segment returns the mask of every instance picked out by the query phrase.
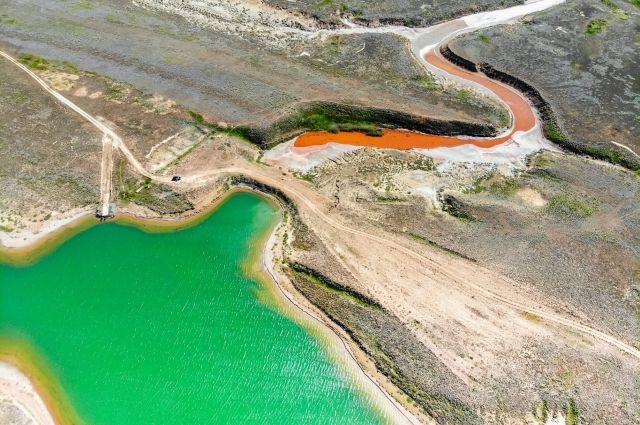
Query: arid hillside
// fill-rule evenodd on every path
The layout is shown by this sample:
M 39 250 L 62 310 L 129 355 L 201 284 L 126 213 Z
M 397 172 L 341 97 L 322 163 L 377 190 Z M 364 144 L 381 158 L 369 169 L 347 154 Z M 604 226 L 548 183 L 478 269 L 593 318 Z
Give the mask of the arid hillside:
M 498 69 L 523 79 L 538 89 L 552 106 L 558 117 L 560 128 L 577 148 L 583 152 L 618 163 L 625 159 L 633 168 L 640 168 L 640 63 L 640 36 L 638 32 L 640 25 L 640 5 L 625 1 L 571 0 L 565 4 L 529 17 L 520 25 L 494 27 L 461 37 L 450 44 L 453 50 L 475 62 L 487 62 Z

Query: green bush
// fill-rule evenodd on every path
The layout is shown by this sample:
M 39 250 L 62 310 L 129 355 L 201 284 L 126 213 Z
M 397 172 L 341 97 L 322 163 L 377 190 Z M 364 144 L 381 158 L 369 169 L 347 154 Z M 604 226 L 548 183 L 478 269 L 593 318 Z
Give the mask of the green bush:
M 588 35 L 594 35 L 599 33 L 605 28 L 607 24 L 606 20 L 602 19 L 591 19 L 587 24 L 585 32 Z
M 597 208 L 586 203 L 576 198 L 566 195 L 557 195 L 551 198 L 547 206 L 547 210 L 555 214 L 571 216 L 586 217 L 590 216 L 597 211 Z
M 579 425 L 579 411 L 575 402 L 574 399 L 570 398 L 567 404 L 566 413 L 566 417 L 565 419 L 566 425 Z

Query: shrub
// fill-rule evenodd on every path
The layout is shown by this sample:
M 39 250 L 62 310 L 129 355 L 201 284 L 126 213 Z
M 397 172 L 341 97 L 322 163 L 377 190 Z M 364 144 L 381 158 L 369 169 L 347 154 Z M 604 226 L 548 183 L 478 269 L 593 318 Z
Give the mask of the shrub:
M 607 24 L 606 20 L 602 19 L 591 19 L 587 24 L 585 32 L 588 35 L 594 35 L 599 33 L 605 28 Z
M 547 206 L 547 210 L 555 214 L 572 216 L 587 217 L 596 212 L 596 208 L 580 200 L 567 195 L 557 195 L 551 198 Z

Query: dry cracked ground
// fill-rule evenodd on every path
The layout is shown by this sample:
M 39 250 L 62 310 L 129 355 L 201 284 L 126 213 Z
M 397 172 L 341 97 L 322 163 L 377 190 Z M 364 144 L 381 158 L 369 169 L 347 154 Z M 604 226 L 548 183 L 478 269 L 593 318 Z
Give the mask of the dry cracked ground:
M 0 45 L 87 112 L 107 120 L 146 169 L 160 175 L 204 175 L 233 167 L 233 172 L 202 180 L 200 184 L 159 184 L 139 175 L 123 156 L 115 155 L 112 195 L 120 211 L 147 217 L 181 217 L 203 208 L 231 185 L 240 181 L 292 201 L 277 249 L 289 287 L 349 333 L 352 342 L 368 355 L 384 382 L 402 391 L 401 401 L 426 421 L 454 424 L 524 424 L 561 420 L 568 424 L 636 424 L 640 418 L 640 363 L 602 340 L 548 318 L 559 315 L 640 349 L 640 180 L 637 171 L 617 165 L 622 154 L 631 159 L 640 148 L 637 38 L 640 9 L 634 2 L 574 0 L 516 23 L 468 34 L 450 45 L 457 53 L 477 62 L 487 62 L 534 85 L 552 106 L 563 132 L 592 157 L 559 151 L 535 153 L 516 169 L 487 164 L 443 163 L 413 152 L 364 149 L 342 155 L 303 174 L 264 160 L 262 148 L 247 141 L 245 129 L 266 129 L 283 117 L 293 116 L 308 102 L 323 101 L 396 110 L 435 118 L 484 124 L 497 128 L 504 125 L 504 110 L 489 100 L 434 79 L 417 64 L 404 41 L 391 34 L 326 35 L 308 38 L 301 33 L 339 26 L 346 17 L 372 26 L 388 23 L 422 26 L 478 10 L 509 6 L 511 2 L 378 2 L 374 5 L 356 1 L 222 2 L 225 14 L 196 7 L 195 2 L 61 1 L 0 1 Z M 58 214 L 96 207 L 99 197 L 100 135 L 94 128 L 55 101 L 21 71 L 3 59 L 0 63 L 0 223 L 3 233 L 42 227 Z

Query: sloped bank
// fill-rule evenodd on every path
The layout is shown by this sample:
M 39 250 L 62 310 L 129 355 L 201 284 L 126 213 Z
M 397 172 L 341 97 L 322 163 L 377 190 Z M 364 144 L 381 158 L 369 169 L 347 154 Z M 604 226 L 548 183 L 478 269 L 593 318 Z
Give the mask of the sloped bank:
M 543 134 L 549 140 L 568 151 L 573 153 L 587 155 L 593 158 L 607 161 L 635 171 L 640 169 L 640 161 L 632 157 L 626 152 L 616 149 L 605 149 L 600 147 L 578 142 L 569 138 L 559 123 L 557 117 L 550 104 L 542 95 L 539 90 L 520 78 L 499 70 L 487 62 L 475 63 L 455 52 L 448 45 L 443 47 L 439 50 L 448 61 L 471 72 L 481 72 L 490 78 L 510 86 L 520 91 L 532 104 L 538 112 L 542 125 Z
M 381 135 L 383 128 L 408 130 L 435 135 L 450 136 L 491 137 L 497 135 L 497 130 L 492 126 L 478 123 L 440 120 L 418 115 L 413 115 L 393 110 L 326 102 L 311 102 L 300 106 L 284 117 L 267 127 L 257 127 L 241 126 L 224 130 L 240 136 L 264 149 L 268 149 L 308 131 L 327 131 L 331 132 L 350 131 L 360 131 L 372 135 Z
M 286 272 L 295 288 L 314 305 L 324 312 L 331 320 L 347 332 L 351 338 L 373 361 L 377 369 L 389 379 L 427 413 L 440 424 L 480 424 L 484 422 L 467 403 L 462 400 L 466 391 L 462 382 L 450 372 L 434 354 L 423 345 L 397 317 L 370 298 L 328 278 L 318 271 L 296 262 L 291 262 Z
M 397 387 L 410 397 L 406 402 L 417 406 L 440 424 L 480 424 L 484 421 L 465 400 L 468 390 L 464 383 L 448 369 L 431 351 L 427 349 L 395 315 L 383 307 L 378 301 L 348 286 L 325 276 L 323 272 L 287 256 L 284 260 L 284 271 L 297 291 L 325 314 L 327 318 L 344 330 L 364 353 L 373 361 L 377 370 L 385 376 Z M 292 236 L 297 243 L 290 246 L 310 246 L 314 237 L 310 229 L 301 221 L 296 204 L 279 189 L 243 175 L 230 177 L 230 184 L 248 187 L 275 197 L 289 214 Z

